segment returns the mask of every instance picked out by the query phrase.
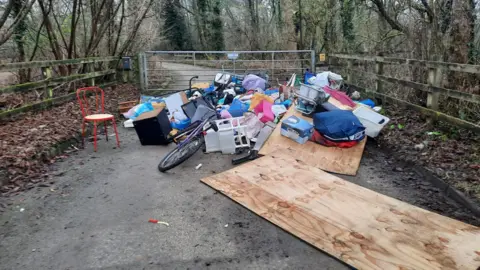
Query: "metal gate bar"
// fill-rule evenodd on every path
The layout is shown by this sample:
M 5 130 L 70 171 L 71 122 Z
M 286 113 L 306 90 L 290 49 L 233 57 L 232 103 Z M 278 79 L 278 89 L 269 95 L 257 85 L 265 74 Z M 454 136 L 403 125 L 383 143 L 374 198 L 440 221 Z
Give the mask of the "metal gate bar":
M 315 72 L 315 53 L 311 50 L 304 50 L 292 51 L 284 50 L 282 51 L 148 51 L 142 54 L 140 58 L 142 61 L 141 65 L 142 90 L 157 90 L 174 91 L 186 89 L 191 77 L 198 76 L 197 82 L 212 82 L 216 74 L 220 72 L 233 73 L 243 75 L 260 72 L 268 75 L 270 85 L 274 86 L 285 81 L 293 73 L 297 73 L 297 75 L 302 75 L 308 70 Z

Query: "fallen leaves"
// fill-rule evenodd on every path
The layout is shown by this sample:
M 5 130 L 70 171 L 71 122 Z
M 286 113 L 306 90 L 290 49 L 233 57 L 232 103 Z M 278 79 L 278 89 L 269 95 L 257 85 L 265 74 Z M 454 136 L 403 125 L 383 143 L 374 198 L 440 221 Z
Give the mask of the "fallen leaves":
M 387 116 L 391 118 L 391 128 L 386 128 L 382 130 L 382 134 L 378 140 L 380 144 L 394 151 L 403 160 L 414 163 L 429 169 L 445 181 L 473 197 L 480 199 L 480 135 L 471 132 L 454 128 L 444 123 L 438 123 L 433 127 L 425 124 L 425 119 L 418 113 L 393 106 L 389 106 L 387 112 Z M 402 129 L 398 128 L 398 125 L 402 125 Z
M 0 123 L 0 193 L 15 192 L 26 189 L 28 183 L 37 183 L 45 181 L 48 177 L 48 164 L 53 162 L 57 159 L 67 158 L 69 155 L 60 155 L 56 157 L 52 157 L 52 151 L 53 147 L 61 143 L 74 138 L 80 134 L 81 124 L 81 113 L 77 101 L 75 100 L 49 110 L 35 113 L 30 112 L 13 121 L 5 121 Z M 115 89 L 111 88 L 105 89 L 105 111 L 116 114 L 117 110 L 118 102 L 138 99 L 139 95 L 139 91 L 132 85 L 119 85 Z M 10 98 L 15 102 L 20 99 Z

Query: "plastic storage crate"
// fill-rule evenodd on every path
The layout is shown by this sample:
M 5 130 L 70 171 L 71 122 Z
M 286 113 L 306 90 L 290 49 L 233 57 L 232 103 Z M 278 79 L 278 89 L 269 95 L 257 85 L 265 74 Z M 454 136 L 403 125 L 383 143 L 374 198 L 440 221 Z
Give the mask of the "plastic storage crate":
M 359 120 L 365 128 L 365 134 L 370 137 L 374 138 L 377 137 L 380 132 L 383 128 L 390 120 L 389 118 L 382 115 L 374 111 L 370 107 L 360 105 L 352 112 Z
M 220 151 L 224 154 L 234 154 L 237 148 L 250 147 L 250 142 L 248 138 L 245 125 L 241 125 L 244 121 L 244 117 L 238 117 L 232 118 L 219 120 L 215 120 L 218 127 L 218 131 L 208 130 L 206 136 L 205 135 L 206 151 L 207 153 Z

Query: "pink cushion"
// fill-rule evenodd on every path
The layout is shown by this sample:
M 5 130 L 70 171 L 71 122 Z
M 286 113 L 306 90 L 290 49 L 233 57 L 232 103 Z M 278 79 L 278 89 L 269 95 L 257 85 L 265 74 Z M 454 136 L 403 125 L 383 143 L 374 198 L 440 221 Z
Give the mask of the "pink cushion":
M 255 114 L 258 116 L 260 121 L 264 123 L 268 122 L 269 121 L 273 121 L 275 118 L 274 114 L 272 111 L 272 104 L 265 100 L 262 100 L 254 109 Z

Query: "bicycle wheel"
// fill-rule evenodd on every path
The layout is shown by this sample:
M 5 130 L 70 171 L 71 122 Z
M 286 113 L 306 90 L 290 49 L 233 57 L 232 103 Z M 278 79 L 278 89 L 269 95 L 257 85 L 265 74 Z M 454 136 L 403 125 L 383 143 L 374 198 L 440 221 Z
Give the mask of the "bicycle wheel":
M 187 143 L 180 148 L 176 148 L 167 154 L 159 163 L 158 168 L 160 172 L 164 172 L 173 168 L 177 166 L 182 163 L 189 158 L 194 154 L 203 146 L 205 142 L 203 136 L 196 136 Z

